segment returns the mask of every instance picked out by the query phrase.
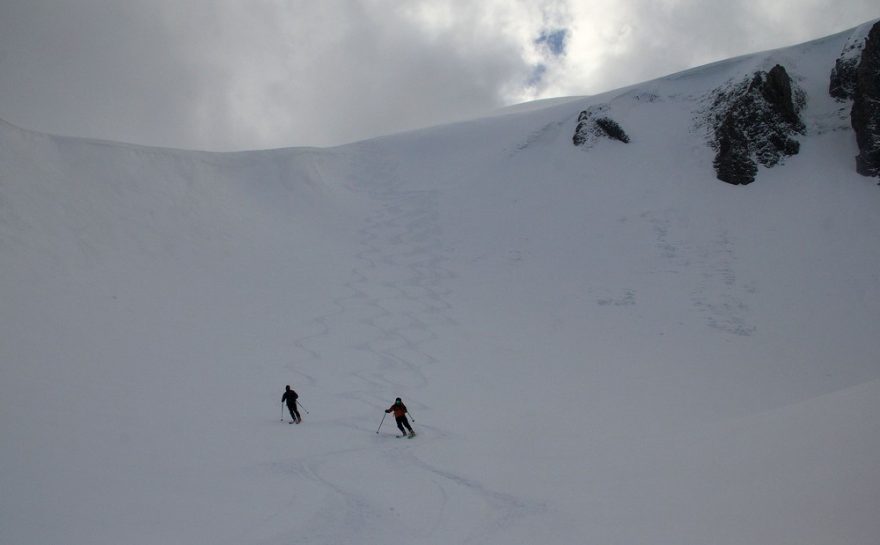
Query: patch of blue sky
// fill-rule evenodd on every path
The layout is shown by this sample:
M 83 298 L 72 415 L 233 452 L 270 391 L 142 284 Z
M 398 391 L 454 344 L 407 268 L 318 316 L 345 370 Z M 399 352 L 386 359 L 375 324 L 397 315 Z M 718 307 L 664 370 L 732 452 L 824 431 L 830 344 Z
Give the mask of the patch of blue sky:
M 536 45 L 545 45 L 552 55 L 558 57 L 565 54 L 568 30 L 563 28 L 550 31 L 548 30 L 543 31 L 535 41 Z
M 543 77 L 547 70 L 547 66 L 543 64 L 539 64 L 535 66 L 535 67 L 526 82 L 527 86 L 532 87 L 537 87 L 541 82 Z

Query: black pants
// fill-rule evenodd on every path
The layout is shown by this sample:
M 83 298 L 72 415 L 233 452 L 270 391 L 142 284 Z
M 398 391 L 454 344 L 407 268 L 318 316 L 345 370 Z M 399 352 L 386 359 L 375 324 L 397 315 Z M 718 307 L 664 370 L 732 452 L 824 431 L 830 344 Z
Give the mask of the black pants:
M 411 432 L 413 431 L 411 426 L 406 416 L 404 415 L 396 418 L 397 427 L 400 429 L 401 433 L 406 434 L 404 427 Z
M 302 419 L 296 407 L 296 406 L 295 402 L 294 404 L 289 404 L 287 405 L 292 418 L 294 421 L 298 421 Z

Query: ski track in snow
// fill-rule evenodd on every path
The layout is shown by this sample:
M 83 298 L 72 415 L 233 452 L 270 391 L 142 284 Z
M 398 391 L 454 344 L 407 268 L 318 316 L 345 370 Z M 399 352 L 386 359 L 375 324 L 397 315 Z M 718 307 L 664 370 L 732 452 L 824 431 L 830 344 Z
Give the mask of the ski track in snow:
M 449 292 L 443 282 L 453 276 L 446 268 L 440 236 L 438 192 L 403 189 L 388 161 L 376 165 L 382 154 L 374 151 L 368 156 L 373 167 L 383 169 L 383 181 L 375 186 L 362 188 L 378 206 L 357 234 L 359 245 L 354 268 L 342 294 L 333 300 L 334 311 L 315 317 L 294 343 L 308 361 L 287 368 L 306 378 L 310 387 L 328 390 L 315 373 L 303 373 L 301 369 L 333 360 L 325 352 L 345 347 L 358 356 L 348 375 L 361 383 L 354 389 L 336 393 L 340 397 L 367 405 L 378 412 L 385 409 L 397 391 L 417 413 L 431 409 L 417 402 L 417 391 L 429 385 L 424 370 L 438 362 L 425 345 L 438 337 L 433 327 L 457 325 L 447 314 L 452 305 L 444 298 Z M 464 543 L 483 543 L 495 532 L 511 526 L 526 515 L 543 512 L 545 506 L 495 491 L 475 480 L 423 461 L 418 455 L 419 447 L 452 436 L 450 432 L 413 421 L 417 430 L 424 430 L 413 444 L 390 441 L 384 431 L 379 442 L 367 442 L 366 446 L 274 465 L 269 471 L 316 483 L 327 493 L 326 503 L 299 533 L 302 543 L 360 543 L 382 534 L 379 528 L 400 523 L 359 487 L 342 476 L 346 468 L 364 459 L 393 460 L 415 485 L 419 495 L 406 501 L 418 503 L 421 520 L 414 531 L 423 539 L 451 539 Z M 486 513 L 477 527 L 451 519 L 450 505 L 472 505 Z M 333 422 L 337 426 L 372 433 L 350 420 Z M 350 330 L 368 331 L 366 338 L 350 339 Z M 394 428 L 394 422 L 387 419 L 384 424 Z
M 707 326 L 725 333 L 741 336 L 751 336 L 757 328 L 749 322 L 747 300 L 758 291 L 754 282 L 741 283 L 734 269 L 736 260 L 734 243 L 726 229 L 718 227 L 710 240 L 687 241 L 683 238 L 690 232 L 686 219 L 673 211 L 661 213 L 645 213 L 641 216 L 652 228 L 655 238 L 655 246 L 667 267 L 662 271 L 651 271 L 677 274 L 687 272 L 696 261 L 698 265 L 699 276 L 694 280 L 691 295 L 691 305 L 703 315 Z M 676 233 L 680 233 L 680 239 L 676 239 Z

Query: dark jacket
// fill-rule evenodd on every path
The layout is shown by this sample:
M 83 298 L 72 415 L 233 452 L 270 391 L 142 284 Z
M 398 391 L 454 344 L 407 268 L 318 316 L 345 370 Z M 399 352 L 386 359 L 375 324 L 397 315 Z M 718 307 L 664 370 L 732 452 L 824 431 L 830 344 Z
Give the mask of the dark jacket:
M 288 406 L 296 406 L 296 401 L 298 397 L 297 393 L 294 390 L 290 389 L 283 394 L 282 398 L 282 402 L 286 402 Z
M 385 411 L 387 413 L 393 412 L 396 418 L 401 418 L 407 413 L 407 409 L 405 405 L 401 402 L 395 402 L 390 408 Z

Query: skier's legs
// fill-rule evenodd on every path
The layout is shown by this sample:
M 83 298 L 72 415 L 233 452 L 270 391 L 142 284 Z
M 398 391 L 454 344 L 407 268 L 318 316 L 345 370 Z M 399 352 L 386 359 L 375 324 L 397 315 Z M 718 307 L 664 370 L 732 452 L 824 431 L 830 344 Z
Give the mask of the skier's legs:
M 410 431 L 408 432 L 413 432 L 413 430 L 406 416 L 402 416 L 404 417 L 401 417 L 401 421 L 398 422 L 398 426 L 402 425 L 401 424 L 401 423 Z M 401 431 L 403 431 L 403 429 L 401 426 Z
M 408 422 L 406 422 L 406 416 L 396 417 L 396 422 L 397 426 L 401 432 L 402 434 L 406 434 L 406 430 L 404 428 L 404 424 L 405 422 L 407 427 L 409 426 Z
M 288 405 L 288 407 L 291 417 L 294 421 L 296 421 L 300 420 L 299 414 L 297 410 L 295 405 Z

